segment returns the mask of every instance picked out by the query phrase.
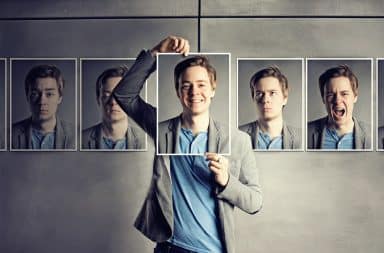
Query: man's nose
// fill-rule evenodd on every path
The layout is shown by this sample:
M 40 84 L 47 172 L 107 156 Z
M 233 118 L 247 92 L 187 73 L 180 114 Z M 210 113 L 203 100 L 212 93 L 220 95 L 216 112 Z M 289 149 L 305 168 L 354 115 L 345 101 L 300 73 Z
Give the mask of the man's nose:
M 47 99 L 48 99 L 46 95 L 44 94 L 40 94 L 38 98 L 38 103 L 41 104 L 46 104 L 47 103 Z
M 117 104 L 116 99 L 115 100 L 114 96 L 109 96 L 108 101 L 107 99 L 107 104 L 112 105 L 113 105 Z

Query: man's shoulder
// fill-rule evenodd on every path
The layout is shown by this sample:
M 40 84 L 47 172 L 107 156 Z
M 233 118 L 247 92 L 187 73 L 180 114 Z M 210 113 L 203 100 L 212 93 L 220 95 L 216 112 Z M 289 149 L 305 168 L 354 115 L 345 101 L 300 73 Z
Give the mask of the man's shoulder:
M 96 133 L 101 127 L 101 123 L 97 124 L 82 130 L 82 139 L 84 139 L 95 138 L 96 134 Z
M 325 125 L 327 121 L 327 117 L 324 117 L 308 122 L 308 131 L 310 131 L 321 130 Z
M 75 125 L 73 123 L 60 119 L 59 118 L 58 122 L 63 130 L 64 134 L 70 136 L 74 136 L 75 134 Z
M 251 133 L 257 124 L 257 120 L 255 121 L 253 121 L 239 126 L 239 130 L 244 132 Z
M 31 125 L 31 118 L 27 118 L 20 121 L 16 122 L 12 124 L 12 133 L 15 134 L 20 134 L 26 132 L 27 130 Z
M 177 116 L 172 118 L 159 122 L 158 126 L 159 130 L 159 133 L 164 133 L 164 132 L 176 130 L 177 125 L 180 121 L 180 116 Z
M 368 123 L 359 119 L 355 118 L 354 117 L 354 121 L 358 126 L 358 127 L 365 131 L 370 131 L 370 127 L 372 126 Z

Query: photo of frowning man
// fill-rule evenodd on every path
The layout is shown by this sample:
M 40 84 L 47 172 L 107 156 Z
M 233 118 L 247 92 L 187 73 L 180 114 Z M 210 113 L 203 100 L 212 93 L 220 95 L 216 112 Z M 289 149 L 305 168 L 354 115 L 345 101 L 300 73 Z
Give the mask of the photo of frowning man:
M 6 59 L 1 59 L 0 57 L 0 150 L 5 150 L 6 148 L 6 135 L 5 130 L 6 132 L 6 111 L 5 113 L 6 105 L 6 95 L 5 97 L 6 89 Z
M 159 78 L 158 84 L 173 82 L 173 86 L 167 86 L 159 87 L 158 111 L 162 118 L 166 117 L 164 112 L 170 113 L 164 107 L 169 108 L 170 98 L 169 93 L 176 103 L 172 103 L 174 114 L 170 117 L 163 121 L 159 122 L 158 131 L 158 154 L 202 154 L 207 151 L 214 151 L 222 154 L 229 153 L 230 139 L 228 124 L 229 115 L 228 111 L 229 92 L 219 94 L 219 92 L 228 91 L 228 81 L 222 77 L 217 81 L 218 73 L 224 75 L 228 76 L 229 60 L 229 54 L 215 55 L 206 55 L 193 55 L 181 60 L 179 55 L 158 55 L 158 62 L 159 68 L 158 72 Z M 164 72 L 170 69 L 173 72 L 171 80 L 163 78 Z M 218 72 L 211 62 L 211 59 L 222 66 Z M 190 146 L 186 145 L 184 141 L 195 139 Z M 218 110 L 213 109 L 213 103 L 222 107 Z M 199 144 L 207 142 L 208 148 Z M 220 120 L 216 118 L 225 119 Z
M 384 149 L 384 59 L 377 59 L 377 112 L 377 123 L 378 127 L 377 132 L 377 149 L 382 150 Z
M 364 102 L 364 96 L 360 96 L 360 90 L 366 89 L 368 97 L 364 103 L 368 109 L 367 113 L 369 120 L 371 113 L 371 100 L 369 95 L 371 90 L 371 60 L 364 60 L 360 63 L 351 62 L 356 65 L 360 64 L 362 68 L 365 67 L 365 80 L 361 83 L 350 65 L 346 63 L 335 65 L 324 70 L 318 78 L 318 88 L 327 116 L 308 122 L 307 137 L 307 144 L 308 149 L 345 150 L 358 150 L 371 149 L 371 126 L 358 118 L 359 114 L 355 113 L 355 107 L 359 97 Z M 316 66 L 308 65 L 308 69 Z
M 302 74 L 302 60 L 247 60 L 238 59 L 238 67 L 239 71 L 238 82 L 239 98 L 245 96 L 244 87 L 245 77 L 240 75 L 248 76 L 248 91 L 251 102 L 253 105 L 253 113 L 246 113 L 245 107 L 243 99 L 239 99 L 238 116 L 243 123 L 246 119 L 247 123 L 240 125 L 239 129 L 245 132 L 251 137 L 254 150 L 298 150 L 302 149 L 302 143 L 301 128 L 297 126 L 301 126 L 302 122 L 301 108 Z M 278 65 L 283 66 L 295 80 L 294 85 L 296 93 L 292 102 L 292 107 L 296 107 L 296 111 L 286 112 L 286 108 L 291 88 L 287 77 L 281 70 Z M 285 113 L 288 119 L 292 119 L 289 115 L 298 115 L 296 122 L 296 126 L 291 125 L 285 120 Z M 253 72 L 250 78 L 249 70 L 251 66 L 258 67 L 256 72 Z M 253 119 L 256 114 L 256 120 Z M 263 66 L 260 70 L 259 66 Z M 271 64 L 266 66 L 265 64 Z
M 39 64 L 31 67 L 25 76 L 24 85 L 24 93 L 28 106 L 30 115 L 24 119 L 13 123 L 11 137 L 12 149 L 50 150 L 64 150 L 68 149 L 73 150 L 76 148 L 76 133 L 75 124 L 62 119 L 58 114 L 58 110 L 61 106 L 64 99 L 64 91 L 67 84 L 59 67 L 53 64 Z M 14 107 L 17 103 L 21 103 L 20 98 L 23 98 L 22 94 L 16 94 L 16 92 L 21 92 L 19 80 L 15 77 L 16 73 L 20 74 L 22 67 L 26 67 L 30 62 L 16 61 L 12 61 L 12 72 L 12 119 L 16 118 L 16 113 L 19 106 Z M 67 65 L 72 68 L 73 76 L 75 72 L 75 62 L 69 61 Z M 76 97 L 74 94 L 71 101 L 76 104 Z M 75 122 L 75 116 L 73 112 L 73 122 Z M 74 82 L 68 84 L 75 86 Z
M 215 91 L 213 70 L 209 70 L 212 66 L 199 56 L 193 56 L 182 61 L 175 68 L 176 77 L 175 81 L 179 83 L 178 94 L 182 104 L 191 116 L 201 116 L 202 122 L 198 122 L 193 118 L 180 116 L 178 125 L 191 126 L 187 131 L 192 133 L 192 136 L 185 134 L 175 136 L 181 144 L 187 147 L 194 145 L 205 155 L 179 155 L 175 156 L 150 154 L 149 158 L 154 160 L 152 181 L 147 197 L 135 222 L 135 227 L 151 240 L 157 243 L 154 253 L 174 252 L 220 252 L 235 253 L 234 206 L 250 214 L 258 213 L 262 202 L 257 170 L 249 136 L 235 129 L 232 131 L 231 156 L 225 156 L 217 154 L 224 149 L 228 149 L 229 142 L 225 132 L 218 131 L 214 122 L 207 119 L 206 111 L 210 102 L 205 99 L 211 99 Z M 143 50 L 131 68 L 114 90 L 113 95 L 121 106 L 149 135 L 155 143 L 157 133 L 157 109 L 144 101 L 139 95 L 145 81 L 156 68 L 156 53 L 174 52 L 186 55 L 189 53 L 189 42 L 181 37 L 170 36 L 163 40 L 151 50 Z M 213 123 L 215 139 L 219 143 L 212 151 L 208 153 L 210 131 Z M 194 96 L 186 97 L 187 94 L 200 94 L 198 98 Z M 178 128 L 172 127 L 174 136 Z M 167 92 L 175 93 L 174 87 Z M 163 88 L 160 82 L 157 87 Z M 200 131 L 207 134 L 199 135 Z M 202 103 L 197 106 L 193 103 Z
M 128 122 L 128 116 L 118 104 L 112 94 L 113 90 L 128 70 L 128 66 L 122 65 L 115 67 L 111 67 L 103 71 L 97 78 L 95 87 L 96 99 L 99 111 L 100 111 L 101 122 L 82 131 L 82 149 L 111 150 L 144 150 L 146 147 L 146 140 L 144 131 Z M 83 104 L 83 112 L 90 113 L 90 108 L 84 108 L 85 104 Z M 82 64 L 92 64 L 93 61 L 89 62 L 82 61 Z M 88 69 L 82 66 L 82 70 L 85 71 Z M 84 90 L 85 93 L 89 93 L 89 90 Z M 85 73 L 83 72 L 82 78 Z

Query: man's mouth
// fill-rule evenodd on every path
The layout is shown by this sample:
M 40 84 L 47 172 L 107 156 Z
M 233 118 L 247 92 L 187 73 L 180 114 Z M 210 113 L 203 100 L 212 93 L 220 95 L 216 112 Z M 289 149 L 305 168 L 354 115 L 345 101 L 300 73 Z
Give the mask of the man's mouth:
M 199 103 L 203 102 L 203 99 L 199 99 L 201 98 L 197 99 L 189 99 L 189 102 L 192 103 Z
M 333 111 L 332 109 L 334 116 L 335 116 L 339 118 L 343 117 L 345 115 L 346 111 L 344 108 L 333 108 Z

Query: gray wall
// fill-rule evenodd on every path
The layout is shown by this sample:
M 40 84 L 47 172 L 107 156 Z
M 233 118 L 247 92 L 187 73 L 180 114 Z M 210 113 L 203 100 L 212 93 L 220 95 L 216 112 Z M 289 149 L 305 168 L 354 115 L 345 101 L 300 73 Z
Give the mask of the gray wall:
M 152 142 L 148 152 L 125 153 L 49 152 L 42 153 L 12 152 L 0 152 L 0 252 L 10 253 L 23 252 L 86 252 L 99 253 L 152 252 L 153 244 L 131 226 L 144 198 L 150 179 L 152 162 L 147 155 L 154 152 Z M 259 166 L 265 201 L 263 210 L 255 216 L 249 216 L 238 210 L 236 214 L 237 253 L 257 252 L 333 252 L 340 253 L 363 252 L 381 253 L 384 249 L 384 223 L 383 154 L 378 152 L 333 153 L 295 152 L 254 153 Z M 56 1 L 54 5 L 47 1 L 6 1 L 0 3 L 0 17 L 69 17 L 61 20 L 0 20 L 0 34 L 7 34 L 0 37 L 0 57 L 135 57 L 142 47 L 148 48 L 168 34 L 183 35 L 190 40 L 193 52 L 197 50 L 197 18 L 182 19 L 180 16 L 197 14 L 197 1 L 163 1 L 159 3 L 151 1 L 100 1 L 96 4 L 85 1 Z M 380 0 L 360 1 L 307 1 L 297 0 L 286 3 L 279 1 L 237 1 L 234 6 L 232 1 L 202 1 L 203 14 L 238 15 L 293 15 L 291 18 L 206 18 L 201 20 L 201 51 L 232 52 L 232 94 L 236 94 L 236 57 L 372 57 L 383 56 L 384 24 L 382 18 L 315 18 L 310 15 L 382 15 L 384 8 Z M 155 80 L 152 75 L 148 83 L 149 102 L 156 105 Z M 71 16 L 96 17 L 104 14 L 117 19 L 70 19 Z M 236 121 L 236 99 L 232 97 L 232 123 Z M 175 18 L 151 19 L 145 15 L 179 16 Z M 118 15 L 136 15 L 135 20 Z M 308 15 L 309 17 L 297 19 L 294 15 Z

